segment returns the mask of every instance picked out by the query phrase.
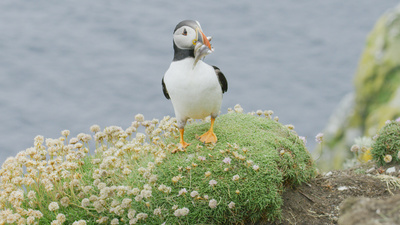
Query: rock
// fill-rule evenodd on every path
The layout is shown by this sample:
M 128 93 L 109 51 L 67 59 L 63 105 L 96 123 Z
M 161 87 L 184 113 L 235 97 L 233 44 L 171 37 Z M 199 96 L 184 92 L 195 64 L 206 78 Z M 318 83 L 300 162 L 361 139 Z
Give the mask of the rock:
M 400 16 L 400 4 L 397 7 L 386 12 L 377 22 L 367 39 L 365 48 L 360 60 L 358 68 L 354 79 L 355 89 L 354 93 L 349 94 L 345 96 L 331 117 L 325 129 L 324 153 L 320 165 L 327 169 L 337 169 L 341 167 L 345 159 L 351 155 L 349 149 L 354 142 L 354 138 L 364 136 L 373 137 L 381 127 L 385 125 L 385 121 L 395 119 L 400 117 Z
M 339 189 L 337 190 L 342 191 L 347 190 L 350 188 L 346 186 L 341 186 L 337 188 Z
M 400 195 L 396 195 L 385 199 L 380 199 L 360 197 L 352 197 L 347 199 L 341 204 L 340 209 L 340 216 L 338 222 L 339 225 L 385 225 L 400 224 L 400 214 L 397 212 L 400 207 Z
M 325 176 L 327 177 L 332 175 L 333 173 L 330 171 L 326 173 Z
M 375 169 L 375 167 L 373 167 L 371 168 L 367 170 L 366 169 L 366 173 L 368 173 L 368 174 L 373 172 Z
M 387 174 L 391 174 L 396 172 L 396 167 L 391 167 L 387 169 L 386 172 Z

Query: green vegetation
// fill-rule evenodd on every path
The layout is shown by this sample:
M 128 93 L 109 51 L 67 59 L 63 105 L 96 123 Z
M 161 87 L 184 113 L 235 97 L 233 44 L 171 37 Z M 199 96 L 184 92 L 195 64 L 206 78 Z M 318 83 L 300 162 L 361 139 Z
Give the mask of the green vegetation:
M 380 130 L 377 137 L 375 142 L 372 147 L 372 151 L 371 151 L 373 158 L 377 164 L 381 166 L 387 164 L 387 163 L 398 164 L 400 163 L 400 122 L 390 121 Z
M 156 120 L 146 121 L 140 113 L 128 129 L 112 126 L 101 131 L 97 125 L 92 127 L 96 144 L 94 154 L 89 154 L 89 141 L 92 135 L 80 134 L 75 138 L 68 139 L 69 131 L 62 131 L 63 136 L 58 139 L 45 139 L 40 136 L 36 137 L 34 147 L 30 148 L 14 157 L 7 159 L 1 170 L 0 224 L 77 224 L 237 224 L 247 221 L 254 222 L 262 218 L 272 221 L 280 218 L 281 196 L 284 186 L 298 185 L 314 176 L 315 168 L 312 159 L 303 142 L 292 129 L 294 126 L 285 126 L 271 119 L 269 113 L 264 117 L 232 112 L 221 116 L 216 121 L 214 129 L 219 141 L 214 145 L 204 145 L 194 138 L 209 129 L 209 122 L 193 122 L 187 125 L 185 131 L 185 140 L 191 144 L 186 150 L 182 149 L 176 144 L 178 133 L 175 119 L 166 117 L 160 121 Z M 144 129 L 144 133 L 137 132 Z

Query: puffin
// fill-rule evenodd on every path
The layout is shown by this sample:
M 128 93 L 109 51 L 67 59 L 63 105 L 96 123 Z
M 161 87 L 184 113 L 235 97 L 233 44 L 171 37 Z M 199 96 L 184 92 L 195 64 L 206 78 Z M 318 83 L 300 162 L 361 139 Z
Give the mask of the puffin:
M 199 22 L 194 20 L 183 20 L 176 25 L 173 34 L 173 43 L 174 55 L 173 60 L 162 79 L 162 89 L 165 97 L 171 100 L 174 110 L 180 134 L 180 143 L 183 149 L 191 144 L 184 141 L 184 128 L 188 119 L 203 119 L 208 116 L 211 116 L 211 125 L 208 131 L 197 138 L 204 143 L 217 143 L 217 138 L 213 130 L 214 122 L 220 111 L 223 95 L 228 89 L 228 84 L 224 75 L 218 67 L 209 65 L 202 60 L 206 55 L 210 54 L 214 51 L 210 44 L 211 38 L 206 36 L 203 32 Z

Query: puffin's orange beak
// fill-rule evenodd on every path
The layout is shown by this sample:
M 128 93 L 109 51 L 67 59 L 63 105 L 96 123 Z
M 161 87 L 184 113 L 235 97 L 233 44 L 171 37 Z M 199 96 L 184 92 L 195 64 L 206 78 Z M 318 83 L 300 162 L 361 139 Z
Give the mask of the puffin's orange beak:
M 203 58 L 207 55 L 212 53 L 213 51 L 209 40 L 206 36 L 202 31 L 200 27 L 199 27 L 195 30 L 197 30 L 197 36 L 193 43 L 195 45 L 194 48 L 194 52 L 195 58 L 194 62 L 193 67 L 194 68 L 199 60 Z
M 198 41 L 199 41 L 205 45 L 211 50 L 212 50 L 211 45 L 205 34 L 200 30 L 202 29 L 198 29 L 198 35 L 199 33 Z

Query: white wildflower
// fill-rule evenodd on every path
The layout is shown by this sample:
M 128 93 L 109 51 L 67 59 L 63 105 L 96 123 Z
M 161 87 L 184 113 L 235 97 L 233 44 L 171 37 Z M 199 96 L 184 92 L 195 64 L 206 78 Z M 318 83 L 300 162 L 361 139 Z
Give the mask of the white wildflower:
M 290 124 L 286 125 L 285 126 L 290 130 L 294 130 L 295 129 L 294 125 Z
M 113 225 L 118 225 L 119 223 L 119 222 L 118 218 L 115 218 L 111 220 L 110 224 Z
M 197 191 L 192 191 L 190 194 L 191 197 L 194 198 L 200 195 L 199 194 Z
M 163 213 L 162 212 L 160 208 L 156 208 L 155 210 L 154 208 L 153 214 L 159 216 Z
M 132 209 L 129 209 L 128 212 L 128 218 L 131 219 L 135 218 L 136 211 Z
M 223 162 L 226 164 L 230 164 L 231 162 L 231 158 L 227 157 L 225 158 L 224 158 Z
M 180 190 L 178 196 L 183 195 L 185 195 L 187 192 L 186 188 L 184 188 Z
M 322 133 L 318 133 L 315 138 L 315 141 L 318 143 L 322 143 L 324 134 Z
M 60 213 L 60 214 L 57 215 L 56 219 L 62 223 L 66 221 L 66 216 L 65 215 Z
M 140 189 L 136 188 L 134 188 L 128 193 L 135 195 L 135 196 L 139 194 L 140 193 Z
M 86 225 L 86 221 L 84 220 L 78 220 L 80 221 L 76 221 L 71 225 Z
M 68 137 L 70 135 L 70 131 L 68 130 L 63 130 L 62 132 L 61 130 L 61 135 L 64 135 L 62 136 Z
M 387 155 L 384 157 L 384 161 L 387 163 L 390 163 L 392 160 L 392 156 L 391 155 Z
M 139 202 L 142 201 L 143 197 L 140 193 L 139 195 L 138 195 L 135 197 L 135 201 Z
M 352 144 L 350 151 L 356 153 L 359 151 L 360 151 L 360 147 L 358 145 L 354 144 L 353 146 Z
M 243 113 L 243 108 L 238 104 L 237 103 L 234 107 L 234 111 L 237 113 Z
M 64 197 L 60 200 L 60 204 L 64 207 L 67 207 L 69 205 L 70 201 L 68 197 Z
M 105 224 L 108 220 L 110 218 L 106 217 L 102 217 L 99 219 L 95 221 L 99 224 Z
M 303 136 L 299 136 L 299 139 L 303 141 L 304 145 L 308 144 L 307 143 L 307 141 L 305 137 Z
M 258 171 L 259 170 L 259 166 L 257 165 L 253 165 L 253 168 L 252 166 L 253 170 Z
M 128 208 L 130 205 L 132 201 L 132 199 L 128 198 L 126 198 L 122 200 L 121 207 L 124 208 Z
M 81 202 L 81 206 L 84 207 L 88 207 L 90 204 L 90 202 L 88 198 L 84 198 Z
M 135 115 L 135 120 L 138 122 L 143 122 L 144 121 L 144 117 L 143 114 L 139 114 Z
M 213 187 L 217 184 L 217 181 L 215 180 L 210 180 L 209 183 L 210 186 Z
M 73 145 L 79 142 L 79 139 L 77 138 L 71 138 L 69 143 Z
M 185 207 L 184 208 L 178 209 L 175 210 L 174 215 L 177 217 L 185 216 L 188 215 L 189 211 L 189 209 Z
M 213 209 L 217 207 L 217 201 L 215 199 L 211 199 L 209 202 L 209 207 Z
M 93 125 L 90 127 L 90 131 L 96 133 L 100 131 L 100 126 L 98 125 Z
M 137 223 L 138 221 L 138 219 L 137 218 L 133 218 L 129 220 L 129 224 L 132 225 Z
M 138 220 L 145 219 L 148 217 L 148 214 L 144 213 L 140 213 L 139 214 L 138 213 L 136 217 Z
M 147 199 L 151 197 L 152 197 L 152 191 L 150 190 L 142 190 L 141 193 L 142 196 Z
M 59 206 L 57 202 L 51 202 L 48 207 L 48 208 L 50 211 L 54 211 L 59 209 Z
M 28 197 L 31 201 L 32 200 L 36 198 L 36 192 L 34 191 L 29 191 L 28 193 Z

